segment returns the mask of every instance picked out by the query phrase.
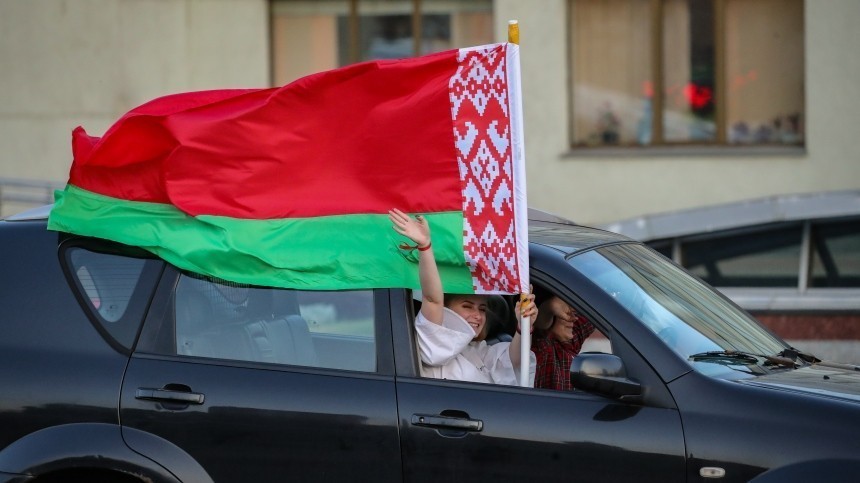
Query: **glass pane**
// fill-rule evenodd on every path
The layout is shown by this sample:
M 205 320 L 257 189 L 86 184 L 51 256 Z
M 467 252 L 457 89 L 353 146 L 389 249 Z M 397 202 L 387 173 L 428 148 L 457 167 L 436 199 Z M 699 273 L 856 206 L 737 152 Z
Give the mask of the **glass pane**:
M 176 353 L 185 356 L 372 372 L 376 370 L 376 359 L 373 298 L 373 291 L 312 292 L 249 286 L 186 273 L 180 279 L 175 296 Z
M 714 141 L 716 134 L 714 119 L 714 94 L 715 64 L 713 4 L 711 0 L 665 0 L 663 9 L 664 93 L 663 126 L 666 142 L 683 142 Z
M 358 10 L 359 14 L 358 29 L 358 61 L 381 59 L 394 59 L 414 56 L 415 52 L 413 36 L 412 13 L 412 3 L 408 1 L 386 1 L 382 0 L 370 1 L 366 0 L 359 3 Z M 338 21 L 340 61 L 340 65 L 346 65 L 350 63 L 349 52 L 350 45 L 349 26 L 349 17 L 340 17 Z
M 673 247 L 673 243 L 670 239 L 669 241 L 663 241 L 649 242 L 648 245 L 662 255 L 671 260 L 673 256 L 672 253 Z
M 274 85 L 281 86 L 306 75 L 339 67 L 338 19 L 349 15 L 349 4 L 348 0 L 290 1 L 273 1 L 272 12 L 272 44 Z
M 726 0 L 726 35 L 727 129 L 729 143 L 790 144 L 801 144 L 804 139 L 804 65 L 803 0 Z
M 573 137 L 575 145 L 622 145 L 651 143 L 651 62 L 649 52 L 651 33 L 650 22 L 642 20 L 650 18 L 649 0 L 580 0 L 572 3 L 572 19 L 573 113 Z
M 764 231 L 745 233 L 726 236 L 714 236 L 704 240 L 682 242 L 684 266 L 693 273 L 712 285 L 720 287 L 798 287 L 802 231 L 802 227 L 797 225 Z
M 492 24 L 492 2 L 487 0 L 477 1 L 467 1 L 425 0 L 420 3 L 420 52 L 415 51 L 413 15 L 414 2 L 410 0 L 358 0 L 359 25 L 358 46 L 359 61 L 379 59 L 394 59 L 432 53 L 457 48 L 491 43 L 493 39 Z M 341 65 L 349 63 L 348 57 L 349 27 L 348 17 L 341 17 L 339 21 Z
M 373 292 L 368 290 L 361 291 L 332 291 L 298 292 L 298 302 L 302 316 L 307 320 L 317 353 L 319 367 L 369 372 L 376 371 L 376 359 L 373 298 Z
M 426 15 L 444 11 L 449 8 L 451 19 L 451 37 L 449 45 L 444 48 L 461 48 L 487 44 L 495 42 L 494 34 L 493 5 L 492 0 L 459 0 L 455 2 L 440 0 L 423 0 L 421 4 L 422 10 Z M 451 9 L 452 2 L 457 8 Z M 429 53 L 431 50 L 424 50 L 423 53 Z
M 107 322 L 118 322 L 125 313 L 142 273 L 146 260 L 92 252 L 76 248 L 71 254 L 71 262 L 78 282 L 88 301 L 102 319 Z
M 738 309 L 714 291 L 644 247 L 636 245 L 617 245 L 583 253 L 572 258 L 569 263 L 609 295 L 653 332 L 681 357 L 688 359 L 691 355 L 708 351 L 737 350 L 760 354 L 776 354 L 784 347 L 781 343 L 758 325 L 749 315 Z M 737 370 L 752 370 L 714 364 L 690 362 L 697 371 L 713 375 L 725 375 Z
M 68 259 L 76 287 L 92 315 L 115 341 L 126 347 L 131 347 L 148 308 L 149 298 L 154 290 L 158 275 L 163 263 L 159 260 L 95 252 L 76 247 L 69 250 Z
M 357 18 L 351 18 L 350 2 L 346 0 L 275 0 L 272 10 L 273 65 L 275 85 L 283 85 L 303 76 L 360 61 L 379 59 L 392 59 L 426 54 L 450 49 L 491 43 L 493 39 L 492 0 L 424 0 L 419 3 L 421 11 L 420 28 L 420 52 L 415 51 L 413 12 L 415 4 L 412 0 L 359 0 L 355 3 Z
M 823 224 L 813 226 L 813 242 L 812 275 L 810 283 L 811 287 L 860 287 L 860 218 L 844 222 Z

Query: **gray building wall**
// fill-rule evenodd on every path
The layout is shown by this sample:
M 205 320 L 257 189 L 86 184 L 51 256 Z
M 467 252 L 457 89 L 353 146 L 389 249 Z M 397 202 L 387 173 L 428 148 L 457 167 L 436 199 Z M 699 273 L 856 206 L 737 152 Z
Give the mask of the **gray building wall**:
M 855 119 L 860 109 L 860 97 L 853 91 L 860 82 L 860 31 L 852 25 L 860 15 L 859 0 L 806 1 L 806 149 L 699 148 L 606 151 L 600 154 L 570 151 L 568 131 L 569 118 L 567 0 L 495 0 L 497 40 L 505 40 L 508 19 L 520 20 L 529 201 L 531 206 L 593 225 L 651 213 L 781 194 L 860 188 L 860 156 L 854 146 L 860 131 Z M 91 135 L 99 135 L 128 109 L 164 94 L 212 88 L 266 87 L 270 84 L 269 9 L 267 0 L 0 0 L 0 178 L 28 178 L 64 183 L 71 161 L 71 129 L 82 124 Z M 23 208 L 6 202 L 0 209 L 3 216 Z
M 0 0 L 0 178 L 40 179 L 61 184 L 65 182 L 71 162 L 71 131 L 80 124 L 92 135 L 101 135 L 120 116 L 133 107 L 162 95 L 202 89 L 269 86 L 269 41 L 267 0 Z M 26 207 L 19 203 L 6 202 L 0 208 L 0 215 L 7 215 Z

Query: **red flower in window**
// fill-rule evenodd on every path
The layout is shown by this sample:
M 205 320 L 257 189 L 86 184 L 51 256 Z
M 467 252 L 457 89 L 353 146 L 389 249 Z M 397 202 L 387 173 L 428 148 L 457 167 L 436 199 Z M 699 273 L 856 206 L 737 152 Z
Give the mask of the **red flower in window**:
M 697 110 L 707 107 L 713 100 L 713 92 L 711 87 L 705 86 L 701 86 L 691 83 L 685 85 L 684 94 L 688 101 L 690 106 L 695 110 Z

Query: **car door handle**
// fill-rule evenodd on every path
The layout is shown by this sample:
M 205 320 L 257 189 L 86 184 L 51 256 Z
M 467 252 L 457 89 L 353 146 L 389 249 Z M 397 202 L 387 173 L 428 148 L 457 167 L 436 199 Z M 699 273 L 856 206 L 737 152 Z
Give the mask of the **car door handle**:
M 136 399 L 160 401 L 172 402 L 188 404 L 203 404 L 205 394 L 165 389 L 147 388 L 138 388 L 136 392 Z
M 470 431 L 481 431 L 484 423 L 480 420 L 435 415 L 413 414 L 411 421 L 412 425 L 432 427 L 443 429 L 456 429 Z

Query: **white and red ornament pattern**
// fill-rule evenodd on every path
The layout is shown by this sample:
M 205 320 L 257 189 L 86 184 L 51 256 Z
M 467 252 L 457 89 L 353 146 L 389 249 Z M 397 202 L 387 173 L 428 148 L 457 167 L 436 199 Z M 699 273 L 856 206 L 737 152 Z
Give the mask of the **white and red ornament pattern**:
M 498 44 L 493 46 L 471 49 L 460 49 L 458 57 L 458 69 L 448 82 L 456 148 L 463 199 L 464 231 L 464 250 L 476 293 L 518 293 L 520 285 L 515 218 L 514 175 L 512 156 L 510 100 L 508 88 L 506 52 L 507 44 Z

